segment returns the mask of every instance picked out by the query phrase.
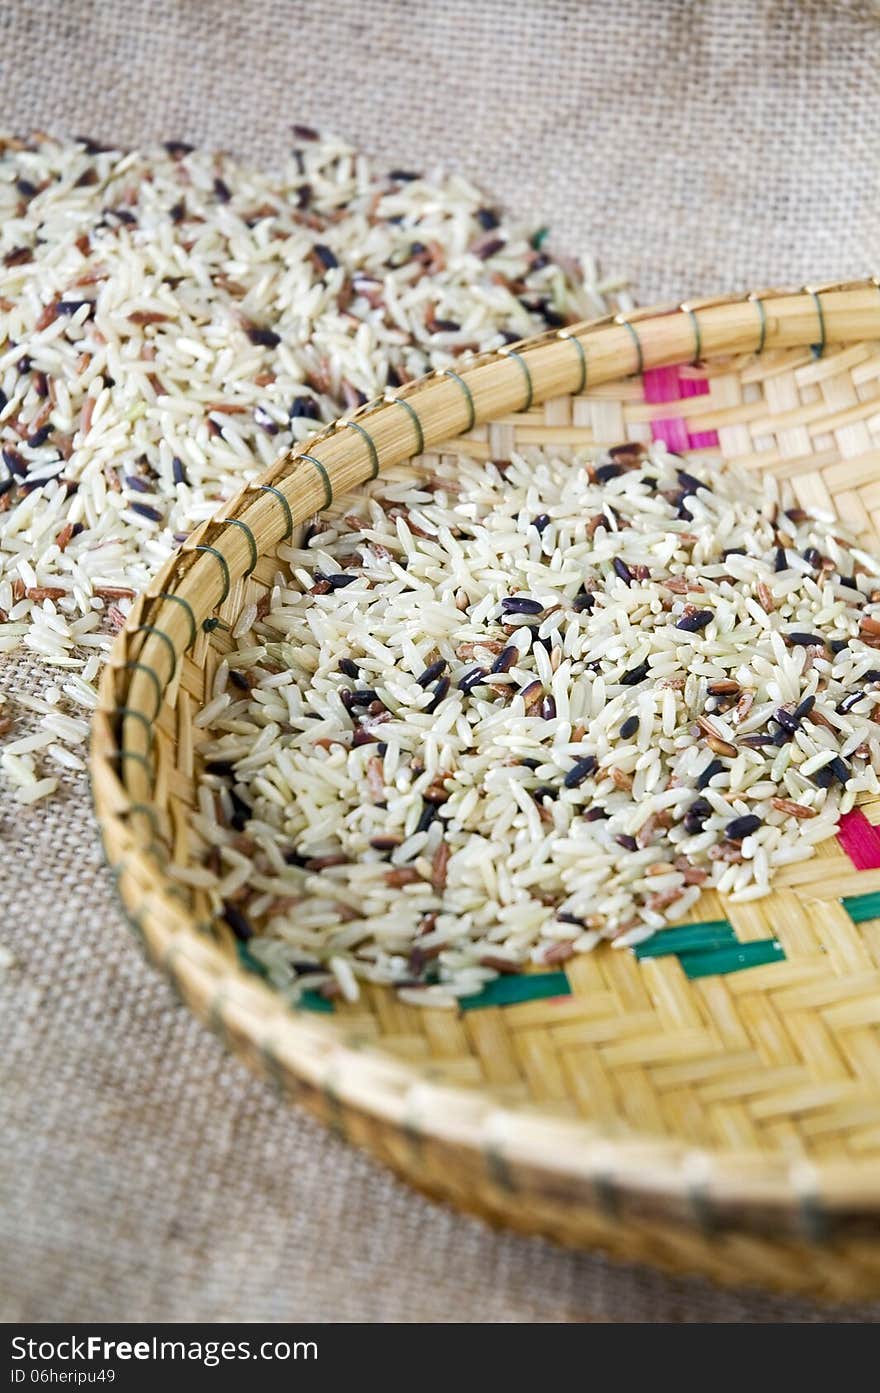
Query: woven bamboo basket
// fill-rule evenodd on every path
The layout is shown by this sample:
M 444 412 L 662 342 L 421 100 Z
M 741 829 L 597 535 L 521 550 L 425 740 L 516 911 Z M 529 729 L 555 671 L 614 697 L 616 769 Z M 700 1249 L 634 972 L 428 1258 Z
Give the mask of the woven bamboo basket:
M 203 895 L 169 878 L 167 867 L 192 855 L 188 825 L 199 761 L 195 714 L 231 641 L 225 625 L 266 592 L 278 567 L 274 549 L 312 515 L 377 473 L 429 470 L 442 453 L 500 459 L 519 443 L 604 446 L 661 435 L 679 452 L 700 449 L 791 481 L 802 507 L 831 507 L 873 547 L 880 533 L 880 283 L 870 282 L 699 302 L 573 326 L 432 375 L 336 423 L 284 458 L 189 539 L 136 603 L 105 672 L 91 746 L 94 797 L 110 864 L 136 935 L 191 1008 L 274 1086 L 424 1191 L 496 1222 L 668 1269 L 846 1299 L 880 1291 L 880 869 L 858 869 L 834 838 L 810 861 L 782 869 L 769 899 L 736 906 L 706 893 L 691 919 L 724 922 L 721 956 L 694 973 L 685 953 L 642 958 L 604 946 L 569 962 L 547 993 L 458 1013 L 407 1007 L 385 988 L 366 988 L 360 1003 L 320 1014 L 292 1010 L 240 961 L 227 928 L 212 921 Z M 862 806 L 870 823 L 880 823 L 880 801 Z

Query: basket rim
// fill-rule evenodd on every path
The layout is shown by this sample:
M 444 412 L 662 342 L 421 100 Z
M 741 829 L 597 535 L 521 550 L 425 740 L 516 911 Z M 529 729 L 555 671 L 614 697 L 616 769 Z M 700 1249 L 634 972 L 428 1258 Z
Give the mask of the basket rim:
M 507 1176 L 540 1176 L 547 1187 L 619 1215 L 659 1201 L 677 1221 L 706 1230 L 728 1227 L 774 1230 L 781 1224 L 797 1236 L 811 1238 L 880 1216 L 880 1172 L 870 1160 L 791 1160 L 780 1154 L 698 1147 L 660 1136 L 618 1136 L 583 1121 L 505 1107 L 481 1091 L 434 1082 L 423 1068 L 352 1040 L 344 1024 L 291 1011 L 280 997 L 209 939 L 164 867 L 170 856 L 156 826 L 148 759 L 134 742 L 159 714 L 202 621 L 253 566 L 253 532 L 268 551 L 300 520 L 330 502 L 334 484 L 349 490 L 379 470 L 504 414 L 603 382 L 618 380 L 655 366 L 810 345 L 820 355 L 827 346 L 880 338 L 880 280 L 876 279 L 696 300 L 588 321 L 461 362 L 460 371 L 439 370 L 334 422 L 277 462 L 191 535 L 138 598 L 105 666 L 92 728 L 90 763 L 93 797 L 105 849 L 123 904 L 151 954 L 196 1012 L 250 1054 L 267 1074 L 388 1123 L 406 1136 L 429 1137 L 502 1164 Z

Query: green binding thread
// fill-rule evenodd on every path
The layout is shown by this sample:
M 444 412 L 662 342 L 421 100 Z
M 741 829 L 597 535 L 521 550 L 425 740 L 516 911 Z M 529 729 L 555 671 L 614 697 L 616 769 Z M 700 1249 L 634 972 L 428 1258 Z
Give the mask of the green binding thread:
M 379 472 L 379 462 L 378 453 L 374 441 L 370 435 L 358 422 L 349 419 L 342 424 L 354 429 L 363 437 L 368 447 L 372 466 L 371 479 L 375 479 Z
M 249 577 L 255 569 L 258 562 L 258 550 L 256 542 L 250 527 L 245 523 L 238 519 L 231 518 L 222 520 L 225 525 L 234 525 L 244 532 L 248 540 L 251 554 L 251 563 L 247 570 L 243 573 L 243 578 Z
M 515 360 L 519 365 L 525 377 L 526 383 L 526 399 L 521 409 L 522 411 L 527 412 L 531 407 L 533 400 L 533 383 L 531 373 L 527 363 L 521 354 L 509 348 L 501 351 L 501 356 Z
M 571 989 L 566 974 L 561 971 L 551 973 L 502 976 L 488 983 L 480 993 L 461 998 L 458 1003 L 463 1011 L 510 1005 L 553 997 L 571 995 Z
M 274 1051 L 274 1043 L 270 1038 L 262 1041 L 259 1047 L 267 1080 L 276 1090 L 282 1098 L 287 1095 L 286 1078 L 283 1069 Z
M 719 948 L 729 944 L 735 946 L 737 942 L 733 927 L 725 919 L 678 926 L 660 931 L 634 948 L 637 960 L 654 958 L 686 952 Z
M 286 540 L 292 537 L 293 529 L 293 517 L 289 502 L 281 490 L 274 486 L 270 485 L 261 485 L 259 490 L 268 492 L 275 496 L 282 504 L 285 514 L 287 526 L 286 530 L 281 540 Z
M 756 354 L 761 354 L 764 350 L 766 340 L 767 326 L 767 318 L 766 309 L 761 299 L 756 295 L 750 294 L 747 299 L 756 305 L 759 313 L 760 333 L 758 344 L 756 350 Z
M 187 648 L 193 645 L 197 637 L 197 627 L 195 617 L 191 606 L 188 601 L 181 596 L 171 592 L 162 591 L 156 598 L 172 601 L 180 605 L 185 609 L 190 623 L 190 639 Z
M 129 660 L 124 665 L 125 670 L 133 671 L 137 670 L 148 674 L 155 687 L 156 695 L 156 707 L 154 712 L 153 721 L 157 718 L 162 705 L 163 691 L 162 686 L 158 677 L 153 668 L 139 661 Z
M 497 1142 L 491 1142 L 485 1147 L 484 1154 L 488 1173 L 493 1182 L 506 1193 L 511 1194 L 515 1193 L 515 1187 L 508 1164 Z
M 702 342 L 701 331 L 696 313 L 691 307 L 683 304 L 679 307 L 683 312 L 687 313 L 690 318 L 694 335 L 695 345 L 694 355 L 691 363 L 695 365 L 702 359 Z
M 224 587 L 223 592 L 217 602 L 218 605 L 223 604 L 229 594 L 230 586 L 230 574 L 228 564 L 222 553 L 215 547 L 205 544 L 199 544 L 194 550 L 197 552 L 204 552 L 213 555 L 220 565 L 224 583 Z
M 315 457 L 309 454 L 304 453 L 295 457 L 295 459 L 302 459 L 311 463 L 318 471 L 322 480 L 325 492 L 325 506 L 330 507 L 333 501 L 333 492 L 331 482 L 326 468 L 322 462 Z
M 472 394 L 470 388 L 463 378 L 451 369 L 441 370 L 439 375 L 451 378 L 457 383 L 462 390 L 466 398 L 468 410 L 468 422 L 464 429 L 468 431 L 474 428 L 475 422 L 475 407 Z
M 880 917 L 880 892 L 874 892 L 856 896 L 843 898 L 841 902 L 844 908 L 854 923 L 861 923 Z
M 115 715 L 117 719 L 122 723 L 126 717 L 137 719 L 143 726 L 147 734 L 148 740 L 148 746 L 151 748 L 154 738 L 153 726 L 151 722 L 142 712 L 126 706 L 117 708 Z
M 812 356 L 817 359 L 821 358 L 824 354 L 826 346 L 826 327 L 824 313 L 818 292 L 804 286 L 804 292 L 812 296 L 816 308 L 820 331 L 820 342 L 811 345 Z
M 578 387 L 574 390 L 573 395 L 579 395 L 585 391 L 587 383 L 587 361 L 584 348 L 579 339 L 573 334 L 566 330 L 562 330 L 556 335 L 559 339 L 569 342 L 576 348 L 580 361 L 581 375 Z
M 167 680 L 169 684 L 173 681 L 177 670 L 177 657 L 173 642 L 167 634 L 162 630 L 152 625 L 144 624 L 139 626 L 133 631 L 136 633 L 152 634 L 161 639 L 166 645 L 171 658 L 171 673 Z
M 225 1047 L 230 1044 L 231 1037 L 223 1015 L 223 1009 L 229 995 L 228 988 L 221 986 L 212 997 L 208 1005 L 206 1022 L 209 1028 L 220 1040 Z
M 389 403 L 398 405 L 404 408 L 408 413 L 413 423 L 416 434 L 416 447 L 415 454 L 421 454 L 424 450 L 424 435 L 422 425 L 417 412 L 408 401 L 401 397 L 389 396 L 385 398 Z
M 627 329 L 634 342 L 637 354 L 637 362 L 636 373 L 640 375 L 644 372 L 644 359 L 642 345 L 638 333 L 633 325 L 628 320 L 621 316 L 617 316 L 614 322 Z
M 679 959 L 686 976 L 692 980 L 711 975 L 722 975 L 786 959 L 784 950 L 777 940 L 771 939 L 754 942 L 738 943 L 727 947 L 682 953 Z
M 161 842 L 161 835 L 155 810 L 148 805 L 141 803 L 133 803 L 127 811 L 128 817 L 137 814 L 141 814 L 147 817 L 150 823 L 154 836 L 155 840 Z
M 118 760 L 133 759 L 142 765 L 152 782 L 155 777 L 155 771 L 147 756 L 141 753 L 131 750 L 121 748 L 115 752 L 112 757 Z

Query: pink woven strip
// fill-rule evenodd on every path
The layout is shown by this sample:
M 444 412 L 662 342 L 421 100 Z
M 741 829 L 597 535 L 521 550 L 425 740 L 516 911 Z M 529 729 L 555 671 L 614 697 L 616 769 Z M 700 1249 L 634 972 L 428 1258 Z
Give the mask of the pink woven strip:
M 713 430 L 689 433 L 689 446 L 691 450 L 702 449 L 711 449 L 719 447 L 719 438 L 717 432 Z
M 689 448 L 689 435 L 684 421 L 680 418 L 657 418 L 650 421 L 654 441 L 663 441 L 672 453 L 682 453 Z
M 679 381 L 679 370 L 677 366 L 648 369 L 643 374 L 644 399 L 647 403 L 652 404 L 679 400 L 681 396 Z
M 854 809 L 841 818 L 837 835 L 839 843 L 857 870 L 880 869 L 880 833 L 870 822 L 860 809 Z
M 707 379 L 681 375 L 679 378 L 680 398 L 685 398 L 708 395 L 710 390 Z
M 708 394 L 710 389 L 707 379 L 689 375 L 679 365 L 646 370 L 643 375 L 643 385 L 645 400 L 648 404 L 660 404 Z M 717 448 L 719 441 L 716 431 L 689 432 L 683 419 L 658 417 L 650 421 L 653 440 L 663 440 L 669 449 L 677 454 L 692 449 Z

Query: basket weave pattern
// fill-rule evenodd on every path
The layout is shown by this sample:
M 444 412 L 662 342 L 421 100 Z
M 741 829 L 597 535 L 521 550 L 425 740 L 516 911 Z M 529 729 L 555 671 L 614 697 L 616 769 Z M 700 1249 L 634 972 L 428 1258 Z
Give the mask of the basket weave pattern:
M 880 289 L 874 282 L 678 307 L 559 331 L 414 385 L 325 431 L 248 488 L 191 538 L 136 604 L 105 674 L 93 742 L 93 783 L 107 852 L 134 927 L 190 1006 L 281 1089 L 426 1190 L 502 1222 L 677 1268 L 846 1297 L 880 1287 L 880 920 L 855 924 L 840 899 L 880 890 L 880 870 L 858 871 L 833 840 L 811 861 L 781 869 L 769 899 L 735 906 L 707 891 L 692 919 L 729 919 L 741 943 L 778 938 L 786 958 L 739 973 L 688 980 L 675 956 L 645 960 L 605 947 L 565 964 L 571 995 L 460 1014 L 407 1007 L 385 988 L 366 987 L 361 1002 L 321 1018 L 292 1013 L 258 979 L 239 968 L 230 937 L 211 923 L 205 896 L 172 881 L 165 867 L 194 855 L 188 816 L 194 802 L 198 734 L 192 726 L 242 607 L 266 595 L 279 564 L 274 551 L 301 523 L 377 472 L 400 477 L 432 468 L 445 452 L 499 460 L 521 444 L 604 446 L 664 433 L 791 481 L 801 507 L 834 510 L 875 549 L 880 525 Z M 642 371 L 677 363 L 679 389 L 661 403 L 645 401 Z M 862 809 L 880 823 L 880 803 Z

